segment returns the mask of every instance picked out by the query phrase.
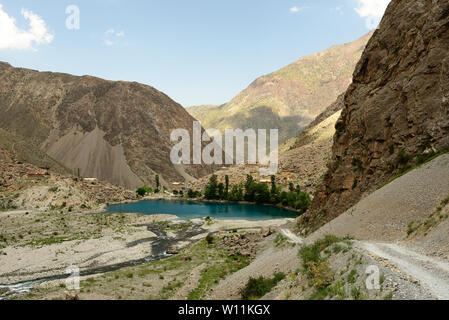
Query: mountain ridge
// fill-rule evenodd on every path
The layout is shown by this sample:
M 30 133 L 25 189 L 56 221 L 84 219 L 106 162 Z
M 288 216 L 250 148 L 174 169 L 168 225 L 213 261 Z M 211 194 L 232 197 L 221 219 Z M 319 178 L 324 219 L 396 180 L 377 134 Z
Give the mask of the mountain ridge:
M 0 63 L 0 127 L 11 134 L 25 139 L 30 143 L 37 145 L 56 160 L 67 166 L 75 173 L 79 170 L 83 177 L 93 177 L 129 188 L 135 188 L 144 184 L 154 185 L 155 176 L 159 175 L 163 185 L 210 173 L 212 169 L 203 165 L 181 167 L 171 164 L 170 157 L 171 146 L 170 134 L 173 129 L 183 128 L 192 132 L 194 119 L 186 112 L 184 108 L 166 95 L 152 87 L 135 82 L 111 81 L 89 76 L 75 76 L 63 73 L 42 72 L 21 68 L 15 68 L 7 63 Z
M 192 107 L 187 109 L 194 117 L 200 120 L 206 129 L 213 128 L 223 130 L 229 128 L 280 129 L 280 140 L 283 142 L 296 135 L 298 131 L 303 129 L 328 106 L 334 102 L 340 94 L 344 92 L 351 82 L 353 70 L 361 55 L 365 45 L 372 34 L 368 33 L 355 41 L 340 45 L 333 46 L 323 51 L 303 57 L 281 69 L 258 78 L 229 102 L 220 106 L 207 106 Z

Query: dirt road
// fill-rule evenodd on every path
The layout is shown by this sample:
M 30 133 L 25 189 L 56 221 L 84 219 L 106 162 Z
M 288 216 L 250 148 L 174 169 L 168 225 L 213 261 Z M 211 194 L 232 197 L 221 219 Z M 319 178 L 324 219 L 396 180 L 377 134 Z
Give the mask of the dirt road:
M 387 260 L 395 264 L 398 269 L 405 274 L 418 281 L 422 286 L 439 299 L 444 300 L 449 300 L 449 263 L 445 261 L 423 255 L 413 251 L 397 245 L 388 243 L 358 242 L 355 244 L 361 248 L 374 255 Z

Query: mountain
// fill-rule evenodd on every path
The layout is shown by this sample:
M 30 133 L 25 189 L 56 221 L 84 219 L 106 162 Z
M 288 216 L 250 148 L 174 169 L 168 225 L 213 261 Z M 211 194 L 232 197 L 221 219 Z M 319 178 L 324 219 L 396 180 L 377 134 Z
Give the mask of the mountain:
M 335 126 L 340 116 L 343 105 L 343 95 L 342 95 L 322 113 L 303 131 L 295 137 L 288 140 L 285 144 L 280 147 L 279 168 L 279 173 L 282 183 L 287 184 L 292 181 L 296 184 L 300 184 L 303 189 L 309 193 L 314 194 L 321 182 L 327 170 L 327 164 L 332 154 L 333 137 L 336 131 Z
M 160 175 L 161 183 L 165 185 L 174 181 L 181 181 L 211 173 L 212 168 L 200 165 L 194 166 L 174 166 L 170 160 L 171 143 L 170 138 L 171 131 L 178 128 L 188 129 L 192 134 L 193 119 L 182 106 L 173 101 L 166 95 L 149 86 L 137 83 L 108 81 L 88 76 L 79 77 L 61 73 L 39 72 L 32 70 L 15 68 L 6 63 L 0 63 L 0 128 L 4 133 L 4 144 L 13 148 L 17 145 L 10 140 L 19 141 L 24 146 L 18 156 L 23 157 L 26 150 L 39 149 L 43 155 L 31 162 L 40 165 L 44 162 L 53 167 L 57 166 L 84 177 L 92 177 L 128 188 L 133 188 L 147 184 L 153 185 L 156 174 Z
M 288 140 L 279 147 L 279 171 L 276 177 L 277 183 L 282 185 L 285 189 L 292 181 L 295 185 L 299 184 L 303 190 L 311 194 L 315 193 L 327 169 L 327 162 L 330 158 L 332 154 L 333 137 L 336 131 L 335 126 L 340 116 L 343 105 L 343 95 L 342 95 L 322 113 L 303 131 L 296 136 Z M 249 173 L 257 180 L 266 179 L 260 175 L 259 167 L 252 165 L 237 165 L 217 170 L 214 174 L 218 176 L 218 180 L 224 183 L 226 174 L 229 177 L 230 185 L 244 184 Z M 209 183 L 210 176 L 206 176 L 190 183 L 191 187 L 196 190 L 204 190 L 205 186 Z
M 208 106 L 192 107 L 187 109 L 194 117 L 200 120 L 206 129 L 214 128 L 221 130 L 229 128 L 280 129 L 280 138 L 282 142 L 294 136 L 307 125 L 328 106 L 334 102 L 340 94 L 346 90 L 352 79 L 352 73 L 372 33 L 368 34 L 353 42 L 332 47 L 322 52 L 304 57 L 282 69 L 259 78 L 227 104 L 220 106 Z
M 449 144 L 449 2 L 441 0 L 433 1 L 406 1 L 392 0 L 378 29 L 373 35 L 355 70 L 353 80 L 344 97 L 344 108 L 341 116 L 337 123 L 331 158 L 326 176 L 309 212 L 300 219 L 299 223 L 302 229 L 306 233 L 333 219 L 366 196 L 394 178 L 407 172 L 439 154 L 448 150 Z

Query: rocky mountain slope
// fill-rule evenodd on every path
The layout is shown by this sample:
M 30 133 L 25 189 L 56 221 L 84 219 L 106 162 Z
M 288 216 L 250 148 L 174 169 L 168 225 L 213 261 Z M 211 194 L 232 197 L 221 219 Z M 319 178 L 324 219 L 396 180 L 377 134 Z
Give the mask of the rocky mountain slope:
M 353 70 L 360 57 L 367 42 L 373 33 L 370 33 L 353 42 L 332 47 L 319 53 L 304 57 L 286 67 L 271 74 L 260 77 L 231 101 L 223 106 L 206 106 L 194 107 L 186 109 L 195 117 L 200 120 L 206 129 L 214 128 L 221 130 L 229 128 L 255 128 L 266 129 L 279 128 L 281 143 L 295 135 L 304 128 L 342 93 L 346 90 L 352 79 Z
M 353 82 L 347 91 L 344 100 L 344 109 L 336 127 L 337 131 L 334 141 L 332 158 L 328 165 L 329 170 L 309 212 L 300 219 L 300 225 L 313 229 L 324 223 L 333 219 L 391 178 L 403 173 L 433 155 L 449 148 L 449 2 L 443 0 L 431 1 L 403 1 L 393 0 L 389 6 L 380 25 L 369 42 L 354 72 Z
M 66 74 L 44 72 L 15 68 L 6 63 L 0 63 L 0 128 L 19 141 L 24 141 L 40 149 L 50 157 L 76 174 L 79 170 L 82 177 L 93 177 L 132 189 L 145 184 L 153 184 L 155 175 L 160 174 L 162 183 L 187 179 L 210 173 L 212 168 L 202 166 L 176 167 L 170 162 L 170 134 L 173 129 L 182 128 L 192 131 L 193 118 L 178 104 L 162 93 L 151 87 L 137 83 L 108 81 L 88 76 L 78 77 Z
M 326 165 L 331 156 L 333 137 L 335 133 L 335 125 L 340 116 L 343 105 L 343 95 L 342 95 L 321 114 L 303 131 L 280 146 L 279 151 L 279 171 L 276 177 L 278 183 L 287 186 L 290 182 L 301 185 L 304 191 L 313 194 L 319 185 L 327 169 Z M 244 184 L 247 174 L 251 174 L 256 180 L 265 179 L 268 177 L 260 177 L 259 166 L 249 165 L 240 165 L 221 169 L 215 172 L 220 181 L 224 182 L 227 174 L 230 179 L 230 184 Z M 197 190 L 203 190 L 208 183 L 210 176 L 206 176 L 191 183 L 191 187 Z

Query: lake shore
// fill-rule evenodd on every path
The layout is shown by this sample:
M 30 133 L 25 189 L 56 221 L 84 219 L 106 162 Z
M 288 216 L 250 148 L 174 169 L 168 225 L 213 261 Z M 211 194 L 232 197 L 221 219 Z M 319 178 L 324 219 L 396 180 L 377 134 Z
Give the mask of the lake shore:
M 154 244 L 159 242 L 160 238 L 150 226 L 160 226 L 166 236 L 171 249 L 176 252 L 204 238 L 210 233 L 216 233 L 228 230 L 259 230 L 279 227 L 293 221 L 293 219 L 282 219 L 258 221 L 232 220 L 213 220 L 206 223 L 204 219 L 182 220 L 173 215 L 142 215 L 133 213 L 125 214 L 74 213 L 17 211 L 0 213 L 0 233 L 5 240 L 0 248 L 0 285 L 10 285 L 44 278 L 63 277 L 67 267 L 74 265 L 80 268 L 81 272 L 87 274 L 93 270 L 108 272 L 108 268 L 121 268 L 134 263 L 143 263 L 155 256 Z

